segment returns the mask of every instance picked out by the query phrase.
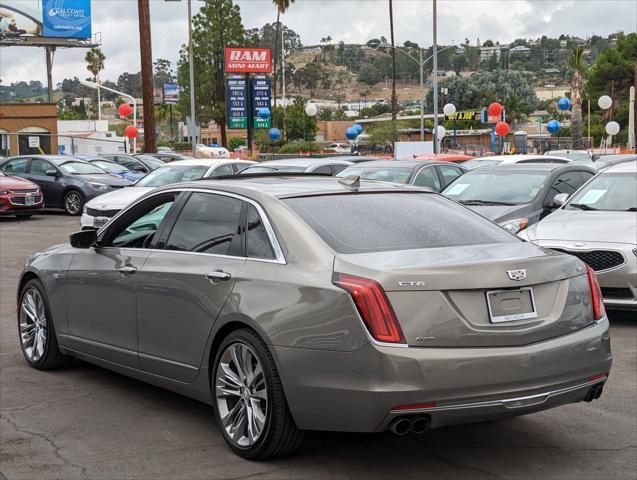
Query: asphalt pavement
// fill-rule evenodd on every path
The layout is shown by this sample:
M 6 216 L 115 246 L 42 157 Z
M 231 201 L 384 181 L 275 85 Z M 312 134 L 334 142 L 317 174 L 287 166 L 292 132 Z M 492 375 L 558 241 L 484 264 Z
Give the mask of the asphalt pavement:
M 27 255 L 68 239 L 68 234 L 79 229 L 79 219 L 56 214 L 45 214 L 26 221 L 0 217 L 0 478 L 15 479 L 235 479 L 244 478 L 273 479 L 407 478 L 430 479 L 637 479 L 637 314 L 610 312 L 614 366 L 602 399 L 591 403 L 574 404 L 532 415 L 488 423 L 437 429 L 420 436 L 397 437 L 390 433 L 375 434 L 309 433 L 302 447 L 292 457 L 265 462 L 246 461 L 230 453 L 214 423 L 209 406 L 80 361 L 63 370 L 43 372 L 29 368 L 20 353 L 15 310 L 16 284 Z

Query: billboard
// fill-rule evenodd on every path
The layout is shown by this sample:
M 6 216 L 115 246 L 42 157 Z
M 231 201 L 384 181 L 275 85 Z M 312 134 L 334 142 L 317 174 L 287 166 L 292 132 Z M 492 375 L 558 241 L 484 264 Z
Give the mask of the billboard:
M 40 16 L 39 12 L 25 8 L 22 4 L 19 8 L 4 1 L 0 5 L 0 36 L 13 37 L 17 37 L 25 35 L 32 36 L 41 36 L 41 26 L 38 19 Z
M 227 126 L 231 129 L 243 129 L 247 128 L 248 120 L 247 83 L 244 78 L 230 78 L 226 80 L 226 96 L 227 118 Z
M 92 34 L 91 19 L 91 0 L 42 0 L 43 32 L 43 37 L 50 37 L 73 38 L 82 39 L 91 38 Z
M 253 128 L 271 128 L 272 124 L 272 115 L 265 119 L 260 118 L 258 114 L 259 109 L 265 107 L 271 109 L 271 103 L 270 80 L 266 78 L 256 78 L 251 80 L 251 88 L 253 112 Z
M 227 73 L 268 73 L 272 72 L 271 53 L 269 48 L 253 48 L 227 47 L 225 50 L 225 69 Z
M 177 104 L 179 100 L 180 93 L 180 89 L 179 85 L 175 84 L 171 84 L 165 83 L 163 86 L 163 102 L 167 104 Z

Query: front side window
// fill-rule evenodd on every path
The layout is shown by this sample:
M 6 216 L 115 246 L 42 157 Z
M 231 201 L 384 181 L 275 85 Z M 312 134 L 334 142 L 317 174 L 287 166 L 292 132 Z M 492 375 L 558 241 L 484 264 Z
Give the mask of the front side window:
M 451 183 L 457 178 L 463 174 L 463 171 L 457 167 L 444 165 L 440 165 L 439 168 L 440 172 L 443 177 L 445 185 L 447 185 Z
M 191 181 L 202 177 L 209 168 L 206 166 L 187 166 L 167 165 L 151 172 L 136 183 L 136 186 L 145 187 L 158 187 L 174 183 Z
M 637 211 L 637 175 L 634 173 L 606 173 L 598 176 L 591 181 L 569 201 L 565 208 L 569 210 L 593 210 L 616 211 L 633 212 Z
M 243 202 L 235 198 L 215 194 L 199 193 L 193 193 L 188 200 L 178 217 L 167 241 L 166 249 L 173 250 L 224 255 L 241 256 L 241 213 Z
M 248 208 L 247 223 L 246 238 L 247 256 L 252 258 L 267 259 L 274 259 L 275 255 L 266 229 L 263 223 L 262 219 L 257 210 L 253 205 L 249 205 Z
M 34 158 L 31 163 L 30 173 L 36 175 L 46 175 L 47 171 L 53 170 L 56 171 L 55 167 L 49 162 L 38 158 Z
M 212 175 L 213 176 L 234 175 L 234 172 L 235 173 L 233 169 L 232 164 L 223 164 L 213 170 Z
M 515 242 L 519 240 L 488 220 L 440 196 L 427 193 L 353 193 L 346 194 L 291 198 L 284 200 L 332 249 L 339 253 L 349 254 L 371 252 L 447 247 Z
M 557 194 L 564 193 L 571 195 L 582 185 L 582 181 L 580 176 L 579 176 L 578 172 L 572 171 L 573 172 L 564 173 L 558 176 L 553 183 L 550 190 L 549 195 L 551 197 Z
M 414 181 L 414 185 L 419 186 L 428 187 L 435 191 L 440 191 L 441 187 L 440 181 L 434 167 L 426 167 L 419 172 Z
M 112 231 L 107 232 L 107 237 L 104 242 L 105 246 L 112 246 L 122 248 L 149 248 L 153 243 L 155 236 L 159 230 L 160 226 L 175 202 L 176 194 L 170 194 L 150 199 L 137 207 L 131 217 L 126 217 L 111 227 Z
M 25 158 L 21 158 L 23 159 L 18 159 L 10 161 L 3 165 L 2 169 L 7 173 L 12 174 L 26 173 L 27 166 L 29 160 Z
M 453 200 L 470 205 L 492 204 L 497 205 L 512 205 L 527 204 L 533 201 L 540 191 L 547 177 L 547 173 L 533 172 L 517 172 L 513 170 L 491 171 L 485 171 L 480 168 L 467 173 L 446 188 L 442 193 Z

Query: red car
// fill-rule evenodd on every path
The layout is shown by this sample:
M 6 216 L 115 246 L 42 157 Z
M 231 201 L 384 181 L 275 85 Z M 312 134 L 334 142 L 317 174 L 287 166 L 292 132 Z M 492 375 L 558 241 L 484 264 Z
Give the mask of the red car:
M 0 216 L 10 215 L 14 215 L 18 217 L 27 218 L 40 211 L 44 208 L 43 195 L 38 185 L 23 178 L 8 176 L 0 171 Z

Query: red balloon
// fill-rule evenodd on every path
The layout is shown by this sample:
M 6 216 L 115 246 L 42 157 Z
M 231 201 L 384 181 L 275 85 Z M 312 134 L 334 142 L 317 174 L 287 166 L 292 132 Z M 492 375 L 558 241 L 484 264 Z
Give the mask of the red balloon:
M 492 102 L 488 107 L 488 114 L 491 116 L 499 116 L 502 114 L 503 110 L 503 106 L 496 102 Z
M 125 132 L 125 136 L 129 138 L 133 138 L 137 137 L 138 133 L 138 128 L 132 125 L 130 125 L 126 127 Z
M 121 117 L 126 117 L 130 116 L 133 112 L 132 108 L 129 104 L 125 103 L 121 104 L 118 108 L 118 112 Z
M 509 133 L 510 129 L 509 125 L 505 122 L 498 122 L 495 127 L 495 131 L 497 135 L 503 137 L 507 135 Z

